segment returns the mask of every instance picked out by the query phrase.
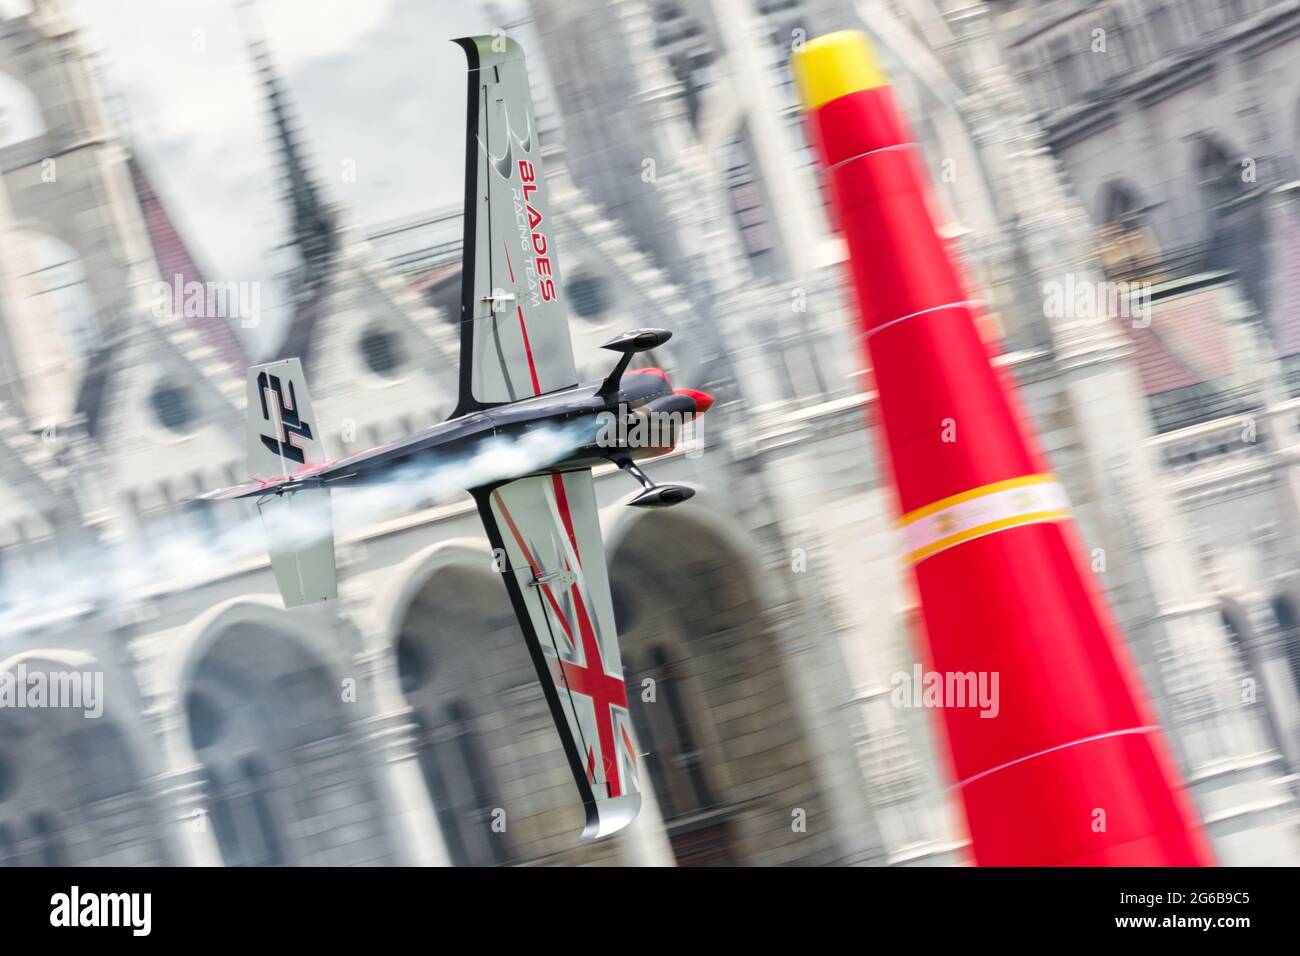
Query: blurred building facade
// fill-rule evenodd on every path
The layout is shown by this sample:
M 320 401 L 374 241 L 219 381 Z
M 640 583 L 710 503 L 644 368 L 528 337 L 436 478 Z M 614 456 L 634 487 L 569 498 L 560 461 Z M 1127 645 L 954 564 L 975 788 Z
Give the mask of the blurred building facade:
M 431 503 L 348 532 L 339 543 L 341 601 L 292 613 L 281 610 L 265 560 L 243 560 L 197 579 L 185 569 L 70 601 L 67 574 L 93 574 L 82 555 L 144 556 L 248 526 L 252 511 L 194 511 L 186 496 L 243 477 L 242 350 L 227 323 L 158 306 L 154 283 L 203 276 L 139 160 L 102 116 L 72 25 L 51 0 L 0 26 L 0 68 L 28 86 L 46 127 L 37 137 L 0 147 L 0 352 L 2 577 L 0 667 L 103 672 L 105 715 L 0 709 L 0 858 L 9 863 L 348 864 L 939 864 L 960 862 L 964 839 L 925 713 L 892 706 L 891 675 L 912 669 L 918 618 L 891 526 L 893 503 L 870 436 L 871 378 L 861 370 L 838 262 L 842 252 L 824 218 L 785 67 L 792 43 L 865 20 L 892 71 L 933 170 L 941 218 L 963 251 L 1055 464 L 1069 487 L 1097 570 L 1129 635 L 1222 859 L 1230 864 L 1300 861 L 1295 800 L 1297 664 L 1286 638 L 1297 547 L 1290 411 L 1281 364 L 1261 333 L 1260 305 L 1238 268 L 1163 272 L 1146 328 L 1101 315 L 1049 316 L 1041 291 L 1048 281 L 1105 281 L 1112 234 L 1066 183 L 1075 170 L 1004 64 L 1009 10 L 977 3 L 720 0 L 699 4 L 535 0 L 521 23 L 493 12 L 546 70 L 535 96 L 581 372 L 604 374 L 598 343 L 628 325 L 666 326 L 678 334 L 653 362 L 720 398 L 699 440 L 649 470 L 700 489 L 690 505 L 650 515 L 623 506 L 633 490 L 618 472 L 597 478 L 629 688 L 654 794 L 627 833 L 591 847 L 572 846 L 581 823 L 566 765 L 471 502 Z M 295 314 L 277 354 L 302 357 L 334 454 L 384 441 L 446 417 L 455 395 L 455 214 L 421 214 L 362 236 L 319 186 L 267 43 L 252 42 L 278 148 L 295 256 Z M 1180 354 L 1187 328 L 1217 343 L 1224 372 L 1192 382 L 1182 404 L 1224 379 L 1248 403 L 1205 421 L 1162 417 L 1162 396 L 1205 367 Z M 51 238 L 78 267 L 90 314 L 72 330 L 35 280 L 34 235 Z M 1289 258 L 1267 275 L 1296 295 Z M 29 594 L 61 595 L 29 614 Z
M 1265 696 L 1273 740 L 1291 774 L 1297 769 L 1296 681 L 1300 676 L 1300 635 L 1296 623 L 1294 467 L 1298 388 L 1300 300 L 1297 296 L 1297 156 L 1300 151 L 1300 4 L 1267 0 L 1195 0 L 1183 3 L 1034 3 L 997 1 L 989 4 L 998 43 L 1074 193 L 1088 212 L 1102 265 L 1110 279 L 1148 283 L 1154 292 L 1151 324 L 1126 328 L 1157 436 L 1151 441 L 1177 507 L 1187 518 L 1201 575 L 1221 606 L 1237 669 L 1257 680 Z

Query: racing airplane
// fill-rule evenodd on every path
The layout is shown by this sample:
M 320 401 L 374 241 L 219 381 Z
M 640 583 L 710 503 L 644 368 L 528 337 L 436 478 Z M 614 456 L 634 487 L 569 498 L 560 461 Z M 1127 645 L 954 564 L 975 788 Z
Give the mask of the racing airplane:
M 272 570 L 287 608 L 338 597 L 333 530 L 328 501 L 331 489 L 395 480 L 413 463 L 453 460 L 494 440 L 519 439 L 536 429 L 562 427 L 581 436 L 575 446 L 542 470 L 470 487 L 492 548 L 504 561 L 503 578 L 586 810 L 583 840 L 606 836 L 631 823 L 640 808 L 638 753 L 628 706 L 591 468 L 613 462 L 642 485 L 630 504 L 642 507 L 674 506 L 694 495 L 688 486 L 654 483 L 635 462 L 671 451 L 685 422 L 707 411 L 714 399 L 702 391 L 674 387 L 661 369 L 629 367 L 634 355 L 663 345 L 672 334 L 662 329 L 632 329 L 602 346 L 620 355 L 603 381 L 579 384 L 550 224 L 550 212 L 523 53 L 514 41 L 497 35 L 456 39 L 468 58 L 464 231 L 458 404 L 448 420 L 386 445 L 334 461 L 326 458 L 300 361 L 294 357 L 255 366 L 247 370 L 248 483 L 203 494 L 206 500 L 256 498 L 265 518 L 272 507 L 294 524 L 314 523 L 311 537 L 280 534 L 283 523 L 266 522 Z M 636 429 L 653 416 L 667 427 Z M 609 429 L 611 414 L 629 428 Z

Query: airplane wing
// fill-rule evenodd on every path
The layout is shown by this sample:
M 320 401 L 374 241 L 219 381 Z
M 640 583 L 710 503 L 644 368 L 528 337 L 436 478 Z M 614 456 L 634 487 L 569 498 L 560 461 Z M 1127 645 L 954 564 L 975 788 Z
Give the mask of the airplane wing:
M 468 59 L 467 124 L 461 330 L 460 395 L 456 415 L 577 385 L 578 380 L 552 237 L 549 205 L 523 52 L 515 42 L 501 35 L 457 39 Z M 631 823 L 640 807 L 635 738 L 628 708 L 591 471 L 526 477 L 473 492 L 493 549 L 505 558 L 505 582 L 587 812 L 583 840 L 608 835 Z
M 592 476 L 589 470 L 526 477 L 474 493 L 494 552 L 505 557 L 504 576 L 520 625 L 553 715 L 587 813 L 583 840 L 606 836 L 631 823 L 639 809 L 638 756 L 623 675 Z
M 457 39 L 468 59 L 467 124 L 461 326 L 461 370 L 457 414 L 573 386 L 578 380 L 553 244 L 550 211 L 523 52 L 514 41 L 499 35 Z

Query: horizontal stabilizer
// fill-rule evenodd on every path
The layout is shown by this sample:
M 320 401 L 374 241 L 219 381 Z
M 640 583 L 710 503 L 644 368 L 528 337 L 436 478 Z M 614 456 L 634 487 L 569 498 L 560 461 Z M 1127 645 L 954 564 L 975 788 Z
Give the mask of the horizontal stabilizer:
M 268 549 L 275 578 L 286 608 L 338 598 L 331 501 L 329 489 L 309 488 L 268 498 L 259 505 L 268 540 Z

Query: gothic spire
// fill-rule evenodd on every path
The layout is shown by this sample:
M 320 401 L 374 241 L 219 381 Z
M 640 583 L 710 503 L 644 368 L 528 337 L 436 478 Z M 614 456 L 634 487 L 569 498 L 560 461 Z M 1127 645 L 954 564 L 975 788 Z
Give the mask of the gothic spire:
M 291 217 L 289 242 L 297 250 L 301 263 L 295 278 L 295 293 L 301 298 L 311 298 L 320 291 L 331 271 L 337 244 L 335 213 L 325 201 L 307 166 L 284 83 L 273 62 L 269 46 L 252 0 L 245 0 L 239 4 L 247 44 L 268 104 L 281 171 L 284 178 Z

